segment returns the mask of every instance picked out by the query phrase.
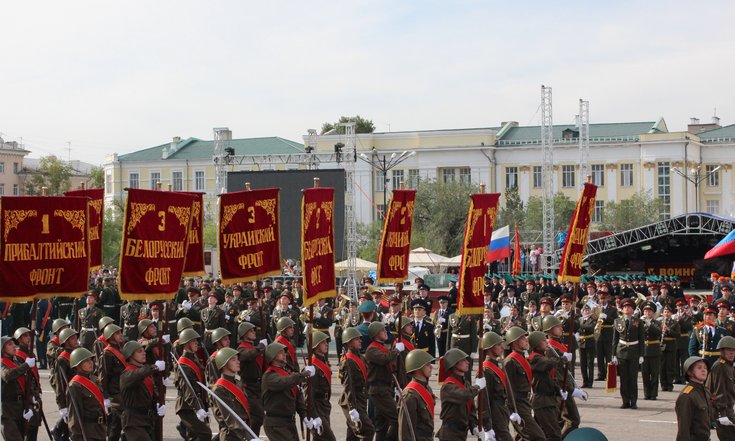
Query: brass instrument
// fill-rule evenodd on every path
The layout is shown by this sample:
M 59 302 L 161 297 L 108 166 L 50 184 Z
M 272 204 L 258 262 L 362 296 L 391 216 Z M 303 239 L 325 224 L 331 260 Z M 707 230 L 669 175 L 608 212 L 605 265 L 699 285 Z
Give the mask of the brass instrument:
M 593 332 L 594 339 L 597 340 L 601 337 L 602 327 L 604 319 L 601 315 L 602 315 L 602 311 L 599 315 Z

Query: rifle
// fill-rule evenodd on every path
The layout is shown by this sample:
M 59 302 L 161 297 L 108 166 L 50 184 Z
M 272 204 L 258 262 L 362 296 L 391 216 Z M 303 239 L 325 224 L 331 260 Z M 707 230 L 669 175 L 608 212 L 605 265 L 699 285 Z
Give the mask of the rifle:
M 510 381 L 507 372 L 505 368 L 505 362 L 501 359 L 499 362 L 500 369 L 501 369 L 505 376 L 506 380 L 507 392 L 511 402 L 513 409 L 513 413 L 517 413 L 517 407 L 513 390 L 509 382 Z M 524 427 L 523 421 L 520 422 L 522 423 L 518 424 L 512 423 L 517 432 L 522 433 L 523 427 Z
M 80 329 L 79 318 L 79 298 L 75 298 L 73 308 L 73 315 L 74 319 L 73 323 L 73 327 L 78 333 Z
M 71 394 L 68 393 L 69 381 L 63 371 L 59 371 L 60 377 L 64 383 L 64 387 L 67 392 L 66 393 L 68 400 L 71 401 L 72 407 L 71 405 L 72 410 L 75 414 L 75 417 L 79 424 L 80 432 L 81 430 L 83 440 L 88 441 L 84 428 L 83 421 L 82 423 L 81 413 L 76 402 L 72 399 Z
M 164 326 L 167 324 L 167 310 L 168 304 L 164 301 L 162 304 L 161 310 L 159 316 L 159 321 L 160 326 L 156 326 L 157 330 L 160 329 L 159 335 L 157 335 L 158 339 L 158 352 L 161 360 L 165 362 L 165 355 L 163 341 Z M 157 373 L 156 380 L 159 393 L 159 400 L 158 404 L 161 406 L 165 405 L 166 386 L 163 383 L 163 377 L 165 370 Z M 159 441 L 163 441 L 163 417 L 159 416 L 156 423 Z
M 24 400 L 24 408 L 37 410 L 47 432 L 49 439 L 53 439 L 50 429 L 43 411 L 42 404 L 40 397 L 36 403 L 34 403 L 33 391 L 37 388 L 40 392 L 40 384 L 38 383 L 33 369 L 31 369 L 26 373 L 27 385 Z M 29 352 L 28 356 L 35 357 L 34 350 L 35 335 L 37 323 L 35 317 L 37 310 L 37 300 L 34 299 L 31 311 L 31 337 L 29 345 Z M 24 424 L 25 432 L 28 433 L 29 421 L 23 420 Z M 49 301 L 49 303 L 49 309 L 51 306 Z
M 414 423 L 411 421 L 409 413 L 405 409 L 405 403 L 402 393 L 399 397 L 399 401 L 398 403 L 399 409 L 402 408 L 404 409 L 404 415 L 406 415 L 408 422 L 409 431 L 411 438 L 415 441 L 416 439 L 414 428 Z M 401 389 L 397 378 L 395 374 L 391 374 L 395 385 L 395 387 Z
M 175 363 L 178 369 L 180 374 L 183 378 L 190 391 L 193 395 L 197 403 L 197 406 L 201 409 L 205 409 L 197 394 L 195 390 L 189 380 L 180 364 L 179 365 L 178 360 L 172 352 L 170 354 L 174 363 Z
M 232 409 L 219 397 L 210 389 L 205 385 L 200 382 L 196 383 L 207 392 L 210 396 L 216 400 L 219 405 L 230 413 L 241 425 L 245 429 L 253 436 L 253 439 L 259 439 L 257 435 L 254 432 L 236 412 Z
M 487 401 L 488 409 L 489 411 L 489 397 L 487 393 L 487 386 L 484 389 L 479 391 L 477 403 L 478 421 L 478 432 L 484 432 L 483 423 L 484 401 Z M 477 378 L 484 377 L 483 372 L 483 361 L 482 336 L 478 341 L 478 365 Z M 481 325 L 483 318 L 481 315 L 478 319 L 478 328 L 482 329 Z
M 354 398 L 356 391 L 354 385 L 353 379 L 349 369 L 346 365 L 345 373 L 347 376 L 349 389 L 353 393 L 351 394 Z M 355 423 L 356 431 L 360 432 L 362 425 L 362 421 Z M 353 403 L 350 403 L 348 399 L 348 407 L 353 407 L 349 410 L 356 410 L 357 406 Z M 347 364 L 347 357 L 345 357 L 344 363 Z M 348 352 L 347 348 L 345 352 Z

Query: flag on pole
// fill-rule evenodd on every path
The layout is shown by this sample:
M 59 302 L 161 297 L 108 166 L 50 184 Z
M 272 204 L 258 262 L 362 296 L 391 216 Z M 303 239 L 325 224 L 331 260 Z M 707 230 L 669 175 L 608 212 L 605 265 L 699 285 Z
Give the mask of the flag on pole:
M 204 259 L 204 248 L 203 233 L 204 227 L 203 204 L 203 197 L 204 193 L 196 192 L 186 192 L 195 198 L 192 208 L 192 213 L 191 226 L 189 231 L 188 246 L 183 274 L 184 277 L 202 276 L 206 276 L 206 271 Z
M 303 300 L 304 306 L 310 306 L 321 298 L 333 298 L 336 292 L 334 241 L 334 188 L 320 187 L 303 189 L 302 194 L 302 231 L 301 256 L 303 263 Z
M 567 238 L 562 255 L 558 277 L 559 282 L 567 282 L 565 281 L 577 282 L 580 280 L 582 262 L 586 252 L 589 230 L 594 209 L 597 186 L 591 183 L 585 183 L 582 193 L 578 202 L 567 233 Z
M 520 275 L 522 271 L 521 264 L 521 251 L 518 227 L 516 225 L 515 229 L 514 252 L 514 258 L 512 270 L 512 275 L 516 276 Z
M 489 243 L 486 259 L 486 263 L 494 262 L 501 259 L 510 257 L 510 249 L 509 226 L 505 226 L 495 231 L 493 231 L 491 239 Z
M 89 198 L 89 225 L 90 259 L 90 271 L 96 270 L 102 268 L 102 240 L 104 213 L 104 188 L 97 189 L 88 189 L 72 190 L 64 193 L 65 196 L 81 197 L 85 197 Z
M 377 265 L 377 284 L 403 282 L 408 276 L 408 258 L 410 251 L 412 224 L 416 190 L 393 190 L 388 210 L 385 218 L 379 250 Z
M 728 255 L 735 254 L 735 230 L 733 230 L 728 234 L 710 250 L 705 254 L 704 258 L 709 259 Z

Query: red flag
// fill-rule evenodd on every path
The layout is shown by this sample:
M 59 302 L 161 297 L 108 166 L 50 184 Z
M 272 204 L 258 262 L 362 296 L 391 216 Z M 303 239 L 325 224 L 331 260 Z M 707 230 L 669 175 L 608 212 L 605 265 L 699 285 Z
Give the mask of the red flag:
M 588 235 L 595 203 L 597 186 L 590 183 L 585 183 L 584 188 L 577 205 L 567 233 L 567 238 L 561 260 L 558 278 L 559 282 L 571 281 L 576 282 L 580 281 L 582 261 L 585 255 L 588 241 Z
M 336 290 L 334 250 L 334 231 L 333 227 L 334 215 L 334 188 L 310 188 L 302 190 L 302 231 L 301 256 L 303 263 L 303 298 L 304 306 L 309 306 L 321 298 L 333 298 L 336 294 Z
M 521 250 L 519 236 L 519 231 L 517 225 L 515 228 L 514 255 L 514 259 L 512 271 L 512 275 L 516 276 L 520 275 L 522 270 L 521 267 Z
M 203 197 L 204 193 L 196 192 L 184 192 L 191 195 L 195 198 L 193 203 L 191 225 L 189 232 L 188 243 L 188 248 L 186 254 L 186 259 L 182 276 L 186 277 L 199 276 L 203 276 L 207 274 L 205 269 L 204 256 L 203 230 L 204 226 L 203 205 Z
M 73 190 L 65 192 L 65 196 L 84 197 L 89 198 L 89 225 L 90 259 L 90 271 L 98 269 L 102 267 L 102 239 L 104 215 L 104 188 L 92 189 Z
M 408 258 L 410 251 L 412 224 L 416 190 L 393 190 L 388 210 L 385 218 L 379 250 L 377 266 L 377 284 L 403 282 L 408 276 Z

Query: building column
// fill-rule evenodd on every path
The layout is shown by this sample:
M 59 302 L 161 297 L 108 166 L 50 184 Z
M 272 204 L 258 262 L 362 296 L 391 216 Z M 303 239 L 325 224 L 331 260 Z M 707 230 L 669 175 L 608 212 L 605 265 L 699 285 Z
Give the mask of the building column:
M 675 168 L 686 171 L 686 165 L 682 162 L 675 161 L 671 163 L 670 170 L 670 184 L 671 206 L 670 213 L 672 217 L 689 212 L 697 212 L 696 199 L 690 199 L 687 201 L 688 207 L 686 207 L 684 202 L 686 193 L 688 194 L 688 187 L 689 181 L 688 181 L 673 169 Z
M 735 214 L 735 208 L 733 204 L 732 172 L 732 164 L 723 164 L 721 169 L 722 173 L 721 174 L 722 196 L 720 212 L 721 215 L 732 216 Z
M 606 183 L 607 191 L 607 198 L 608 202 L 617 202 L 617 172 L 618 168 L 617 164 L 612 163 L 606 165 L 607 173 Z
M 643 184 L 642 189 L 652 189 L 652 197 L 657 198 L 658 196 L 658 190 L 655 179 L 656 162 L 643 162 Z
M 519 179 L 518 186 L 519 196 L 522 201 L 528 201 L 530 195 L 531 179 L 530 166 L 521 166 L 519 169 Z

